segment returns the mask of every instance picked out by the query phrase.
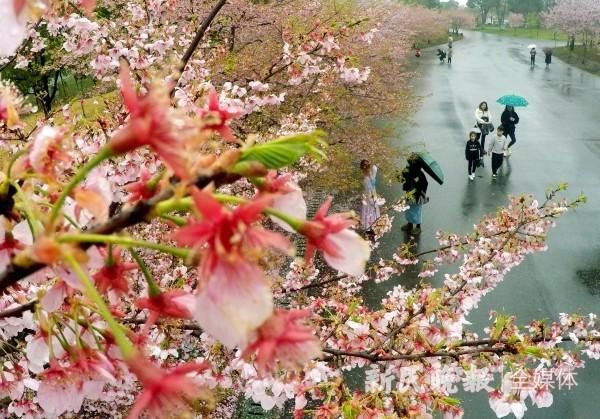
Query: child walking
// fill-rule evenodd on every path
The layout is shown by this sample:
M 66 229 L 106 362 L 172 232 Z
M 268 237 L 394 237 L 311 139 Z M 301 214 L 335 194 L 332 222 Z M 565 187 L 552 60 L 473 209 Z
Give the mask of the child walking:
M 465 153 L 465 157 L 468 163 L 468 176 L 470 181 L 473 181 L 475 177 L 475 173 L 480 157 L 480 147 L 479 139 L 480 133 L 479 129 L 473 128 L 469 133 L 469 139 L 466 143 Z
M 504 128 L 501 124 L 496 130 L 496 134 L 490 143 L 488 151 L 491 155 L 492 163 L 492 178 L 497 178 L 497 170 L 502 166 L 504 155 L 507 149 L 507 141 L 504 135 Z

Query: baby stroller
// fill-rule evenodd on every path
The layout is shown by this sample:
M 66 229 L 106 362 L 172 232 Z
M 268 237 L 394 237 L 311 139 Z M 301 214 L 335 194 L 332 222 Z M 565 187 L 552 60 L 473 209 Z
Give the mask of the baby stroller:
M 446 58 L 446 52 L 441 49 L 438 48 L 437 51 L 437 55 L 439 58 L 441 63 L 444 63 Z

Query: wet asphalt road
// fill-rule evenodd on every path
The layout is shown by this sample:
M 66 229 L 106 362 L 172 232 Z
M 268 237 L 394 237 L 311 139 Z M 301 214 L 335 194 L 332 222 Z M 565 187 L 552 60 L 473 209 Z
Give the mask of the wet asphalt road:
M 467 31 L 464 40 L 455 43 L 453 65 L 439 64 L 434 50 L 426 51 L 417 68 L 422 77 L 415 85 L 424 99 L 413 125 L 405 126 L 400 146 L 411 145 L 417 149 L 425 148 L 438 160 L 447 177 L 443 187 L 430 180 L 428 193 L 432 201 L 424 207 L 423 232 L 418 244 L 419 250 L 435 248 L 435 231 L 469 232 L 481 216 L 507 203 L 507 194 L 534 193 L 541 200 L 547 188 L 564 181 L 570 184 L 568 194 L 574 197 L 581 191 L 590 199 L 583 207 L 561 219 L 548 240 L 549 251 L 532 256 L 510 273 L 496 290 L 485 298 L 469 318 L 475 329 L 481 331 L 487 324 L 489 310 L 516 314 L 521 324 L 537 319 L 556 319 L 559 312 L 600 312 L 600 82 L 600 78 L 581 71 L 554 58 L 549 71 L 544 68 L 542 46 L 554 46 L 554 42 L 509 38 Z M 482 100 L 489 102 L 494 124 L 498 126 L 503 107 L 495 103 L 498 97 L 511 93 L 519 94 L 530 100 L 529 108 L 517 108 L 521 121 L 517 128 L 517 142 L 498 179 L 492 181 L 489 157 L 485 169 L 479 168 L 475 182 L 468 182 L 464 148 L 468 130 L 475 124 L 474 111 Z M 551 419 L 600 418 L 600 362 L 585 359 L 588 366 L 577 375 L 578 386 L 570 390 L 554 391 L 554 405 L 548 409 L 529 408 L 525 417 Z M 466 411 L 465 418 L 493 418 L 485 393 L 462 395 Z M 397 282 L 409 286 L 417 282 L 414 276 L 406 275 L 399 279 L 366 290 L 366 299 L 373 305 Z M 399 228 L 405 221 L 401 215 L 396 217 L 392 237 L 382 244 L 381 253 L 389 257 L 395 243 L 406 238 Z M 390 202 L 402 193 L 400 185 L 384 186 L 380 180 L 379 189 Z M 527 46 L 532 42 L 538 46 L 538 64 L 531 70 Z M 431 282 L 442 283 L 442 274 Z M 587 278 L 587 286 L 579 277 Z

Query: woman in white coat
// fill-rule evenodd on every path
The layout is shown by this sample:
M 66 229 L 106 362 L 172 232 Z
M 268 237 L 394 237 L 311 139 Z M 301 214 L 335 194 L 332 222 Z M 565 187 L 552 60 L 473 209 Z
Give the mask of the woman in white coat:
M 483 167 L 483 156 L 487 154 L 485 148 L 485 140 L 488 133 L 489 135 L 489 124 L 492 120 L 491 114 L 489 110 L 487 102 L 483 101 L 475 111 L 475 115 L 477 126 L 481 132 L 480 145 L 481 143 L 481 164 Z

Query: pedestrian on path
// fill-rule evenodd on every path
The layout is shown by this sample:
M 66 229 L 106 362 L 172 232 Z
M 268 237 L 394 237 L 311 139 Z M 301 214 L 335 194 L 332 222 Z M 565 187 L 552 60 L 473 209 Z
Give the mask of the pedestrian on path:
M 494 136 L 489 145 L 488 151 L 491 155 L 492 173 L 492 178 L 496 178 L 498 169 L 502 166 L 504 155 L 507 148 L 506 144 L 507 140 L 504 134 L 504 128 L 502 125 L 497 128 L 496 132 L 496 136 Z
M 480 146 L 481 144 L 481 166 L 484 166 L 483 161 L 483 157 L 486 153 L 485 148 L 485 140 L 487 135 L 491 132 L 490 129 L 493 126 L 489 124 L 492 120 L 492 116 L 488 108 L 488 105 L 486 101 L 482 101 L 475 112 L 475 116 L 477 125 L 481 133 Z
M 422 212 L 423 205 L 429 200 L 426 194 L 428 183 L 425 173 L 422 170 L 420 160 L 416 154 L 412 154 L 409 158 L 407 167 L 402 171 L 403 189 L 407 194 L 408 198 L 407 203 L 410 207 L 405 213 L 407 224 L 400 229 L 414 236 L 421 234 Z
M 448 48 L 452 48 L 453 46 L 453 41 L 454 41 L 452 36 L 451 34 L 448 38 Z
M 519 122 L 519 116 L 515 111 L 513 106 L 506 106 L 506 107 L 501 116 L 501 122 L 504 128 L 507 139 L 509 136 L 511 140 L 507 147 L 507 158 L 511 153 L 510 149 L 516 142 L 516 136 L 515 132 L 516 130 L 516 126 Z
M 545 60 L 546 68 L 548 68 L 552 61 L 552 50 L 548 49 L 544 51 L 545 55 Z
M 372 164 L 368 160 L 364 159 L 360 162 L 360 168 L 363 174 L 363 189 L 361 213 L 360 220 L 362 229 L 368 234 L 372 231 L 372 227 L 375 222 L 380 216 L 380 209 L 377 203 L 376 184 L 376 178 L 378 170 L 377 166 Z
M 537 52 L 535 47 L 532 47 L 530 51 L 531 65 L 532 67 L 535 66 L 535 59 Z
M 454 48 L 448 48 L 447 52 L 448 64 L 450 64 L 452 63 L 453 49 Z
M 468 163 L 468 174 L 469 180 L 473 181 L 475 177 L 475 172 L 481 157 L 481 147 L 479 141 L 480 132 L 478 128 L 473 128 L 469 133 L 469 138 L 466 144 L 465 153 L 465 157 Z

